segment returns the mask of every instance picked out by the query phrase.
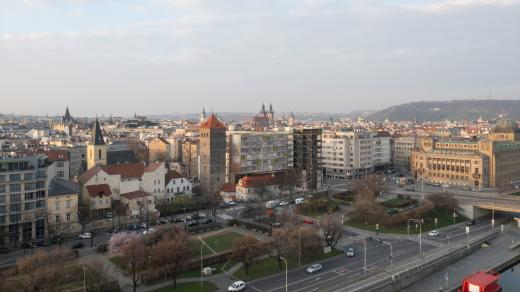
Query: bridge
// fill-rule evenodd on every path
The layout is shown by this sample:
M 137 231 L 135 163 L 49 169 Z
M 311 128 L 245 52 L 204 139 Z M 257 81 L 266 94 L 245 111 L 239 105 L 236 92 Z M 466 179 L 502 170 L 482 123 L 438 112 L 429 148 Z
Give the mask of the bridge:
M 504 213 L 520 214 L 520 204 L 512 204 L 498 203 L 490 202 L 481 201 L 471 204 L 460 205 L 462 206 L 460 207 L 464 210 L 464 214 L 468 217 L 472 219 L 478 218 L 483 216 L 490 215 L 497 212 Z

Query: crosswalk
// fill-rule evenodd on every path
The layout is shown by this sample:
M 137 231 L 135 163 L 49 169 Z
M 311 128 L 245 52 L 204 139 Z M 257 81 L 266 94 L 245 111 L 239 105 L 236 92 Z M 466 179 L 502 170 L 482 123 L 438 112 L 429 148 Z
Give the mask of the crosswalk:
M 436 247 L 442 247 L 446 245 L 445 243 L 440 242 L 427 238 L 424 237 L 424 235 L 420 241 L 419 237 L 417 236 L 416 238 L 415 236 L 408 239 L 414 241 L 418 243 L 421 241 L 422 241 L 422 244 L 425 244 L 430 245 Z

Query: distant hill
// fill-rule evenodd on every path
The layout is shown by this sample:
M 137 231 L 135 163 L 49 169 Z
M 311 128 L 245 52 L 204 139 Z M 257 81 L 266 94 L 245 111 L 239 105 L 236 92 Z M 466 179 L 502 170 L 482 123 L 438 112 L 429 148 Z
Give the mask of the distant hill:
M 365 117 L 370 120 L 382 121 L 386 119 L 393 121 L 407 120 L 428 121 L 436 121 L 448 119 L 455 120 L 475 120 L 481 117 L 485 119 L 496 119 L 502 116 L 517 120 L 520 120 L 520 100 L 493 100 L 464 100 L 442 101 L 413 102 L 390 107 L 373 113 Z

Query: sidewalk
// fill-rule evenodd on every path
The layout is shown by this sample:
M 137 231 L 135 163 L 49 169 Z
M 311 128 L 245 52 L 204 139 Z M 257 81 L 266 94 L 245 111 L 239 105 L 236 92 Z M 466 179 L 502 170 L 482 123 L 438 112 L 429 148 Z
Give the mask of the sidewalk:
M 408 292 L 435 291 L 452 291 L 458 288 L 461 284 L 464 277 L 476 272 L 490 270 L 509 260 L 520 256 L 519 249 L 511 250 L 509 248 L 512 243 L 512 238 L 518 238 L 520 235 L 520 230 L 509 228 L 501 236 L 490 242 L 491 246 L 487 248 L 482 248 L 445 268 L 423 279 L 419 282 L 403 290 Z

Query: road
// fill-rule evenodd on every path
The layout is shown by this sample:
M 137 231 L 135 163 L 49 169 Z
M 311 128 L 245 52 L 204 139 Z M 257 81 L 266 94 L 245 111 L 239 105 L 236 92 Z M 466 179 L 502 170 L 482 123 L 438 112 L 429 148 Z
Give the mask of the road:
M 354 247 L 356 253 L 354 257 L 339 256 L 322 262 L 323 268 L 320 272 L 313 274 L 309 274 L 305 271 L 307 266 L 289 271 L 288 276 L 288 290 L 293 291 L 327 291 L 327 287 L 336 287 L 349 282 L 363 275 L 364 271 L 364 245 L 356 242 L 355 236 L 351 236 L 345 241 L 351 243 L 346 245 Z M 422 237 L 422 248 L 423 252 L 444 247 L 448 242 L 448 237 L 450 243 L 466 240 L 466 225 L 457 225 L 448 227 L 442 230 L 440 234 L 434 237 L 429 237 L 426 232 Z M 384 272 L 386 268 L 390 267 L 390 249 L 388 245 L 382 244 L 375 238 L 371 241 L 367 239 L 367 271 L 373 273 Z M 419 240 L 417 235 L 408 237 L 405 234 L 403 239 L 384 240 L 391 243 L 393 247 L 393 265 L 397 264 L 419 254 Z M 253 281 L 248 284 L 251 289 L 257 291 L 285 291 L 285 275 L 282 271 L 282 273 Z M 477 221 L 475 225 L 470 227 L 470 232 L 468 236 L 472 237 L 490 230 L 491 226 L 487 220 Z

